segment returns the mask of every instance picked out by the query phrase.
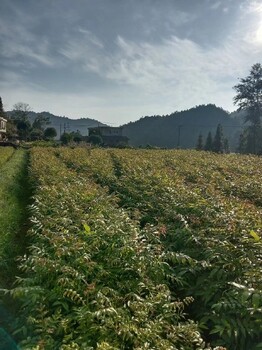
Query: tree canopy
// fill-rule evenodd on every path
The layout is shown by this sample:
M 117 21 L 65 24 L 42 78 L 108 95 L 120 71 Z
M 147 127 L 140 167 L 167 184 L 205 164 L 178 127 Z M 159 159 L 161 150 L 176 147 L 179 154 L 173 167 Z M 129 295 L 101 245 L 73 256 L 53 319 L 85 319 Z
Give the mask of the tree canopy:
M 238 111 L 243 110 L 247 112 L 246 117 L 246 122 L 250 121 L 253 125 L 261 125 L 262 100 L 262 67 L 260 63 L 256 63 L 252 67 L 249 75 L 245 78 L 240 79 L 240 83 L 234 86 L 237 93 L 234 98 L 234 102 L 238 107 Z
M 45 129 L 44 134 L 44 138 L 48 140 L 50 140 L 54 139 L 57 135 L 56 129 L 52 127 L 49 127 Z
M 243 140 L 243 133 L 241 136 L 241 148 L 245 143 L 245 153 L 251 153 L 258 154 L 262 152 L 262 130 L 261 126 L 262 110 L 262 67 L 260 63 L 255 63 L 252 67 L 249 75 L 245 78 L 240 78 L 240 83 L 234 86 L 237 94 L 234 98 L 234 104 L 238 105 L 238 109 L 239 111 L 243 110 L 245 113 L 245 121 L 249 124 L 246 130 L 245 136 L 246 140 Z

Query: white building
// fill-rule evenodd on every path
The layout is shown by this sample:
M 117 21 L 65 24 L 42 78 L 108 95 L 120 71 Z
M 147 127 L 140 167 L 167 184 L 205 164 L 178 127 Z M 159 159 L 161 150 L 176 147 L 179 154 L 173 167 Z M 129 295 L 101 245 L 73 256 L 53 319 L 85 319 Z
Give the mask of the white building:
M 0 118 L 0 141 L 5 139 L 6 137 L 6 126 L 7 120 L 1 117 Z

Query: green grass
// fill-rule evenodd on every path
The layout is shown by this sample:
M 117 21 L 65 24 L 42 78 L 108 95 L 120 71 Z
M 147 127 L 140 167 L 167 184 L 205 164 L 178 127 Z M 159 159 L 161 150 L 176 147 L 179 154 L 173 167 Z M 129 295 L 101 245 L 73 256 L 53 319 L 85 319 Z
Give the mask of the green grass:
M 1 168 L 5 162 L 7 162 L 12 156 L 15 151 L 14 148 L 10 147 L 1 147 L 0 150 L 0 170 Z M 1 169 L 0 172 L 1 174 Z
M 10 295 L 3 292 L 13 286 L 17 275 L 22 275 L 18 270 L 18 263 L 17 258 L 25 253 L 27 242 L 26 237 L 26 233 L 28 226 L 28 213 L 27 209 L 31 193 L 27 175 L 28 155 L 28 151 L 19 149 L 13 152 L 6 161 L 0 168 L 0 349 L 1 349 L 3 339 L 9 339 L 8 333 L 11 334 L 15 327 L 15 316 L 19 307 Z M 10 347 L 11 350 L 17 347 Z M 11 344 L 9 340 L 7 344 Z
M 14 279 L 14 273 L 17 271 L 16 266 L 17 264 L 15 260 L 17 256 L 24 252 L 25 242 L 24 232 L 26 231 L 25 223 L 29 194 L 29 190 L 27 180 L 27 167 L 28 155 L 25 150 L 16 150 L 11 157 L 1 168 L 0 177 L 0 287 L 3 288 L 10 286 Z

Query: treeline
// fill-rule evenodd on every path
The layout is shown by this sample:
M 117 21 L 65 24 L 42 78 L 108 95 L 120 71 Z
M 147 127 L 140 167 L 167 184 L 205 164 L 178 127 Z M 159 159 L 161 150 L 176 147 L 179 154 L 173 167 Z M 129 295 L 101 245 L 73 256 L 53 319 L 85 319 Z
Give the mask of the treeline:
M 48 127 L 50 122 L 49 118 L 41 114 L 37 116 L 33 122 L 31 123 L 29 119 L 30 107 L 27 103 L 20 102 L 14 105 L 12 112 L 8 114 L 4 112 L 3 105 L 1 97 L 0 98 L 0 108 L 1 116 L 8 120 L 6 130 L 6 136 L 8 140 L 12 141 L 16 140 L 23 141 L 50 140 L 54 139 L 57 135 L 56 129 L 52 127 Z
M 244 121 L 247 125 L 239 137 L 237 152 L 244 154 L 253 154 L 262 155 L 262 127 L 261 123 L 262 111 L 262 65 L 258 63 L 253 65 L 249 75 L 245 78 L 240 79 L 240 83 L 234 86 L 237 93 L 234 99 L 234 104 L 238 105 L 238 112 L 243 111 L 245 116 Z M 219 124 L 217 128 L 214 140 L 213 141 L 211 131 L 208 135 L 204 146 L 203 141 L 203 136 L 200 134 L 197 142 L 196 149 L 201 150 L 211 151 L 219 153 L 229 153 L 229 146 L 227 138 L 224 138 L 222 126 Z
M 238 106 L 238 110 L 244 118 L 244 125 L 242 118 L 234 118 L 226 111 L 211 104 L 199 106 L 181 112 L 177 112 L 164 116 L 154 116 L 141 118 L 140 120 L 123 125 L 123 134 L 128 137 L 130 146 L 137 147 L 146 147 L 175 148 L 190 149 L 194 148 L 221 153 L 225 153 L 229 152 L 229 147 L 232 151 L 247 154 L 262 155 L 262 126 L 261 122 L 262 112 L 262 65 L 259 63 L 253 65 L 248 76 L 245 78 L 240 79 L 240 83 L 234 86 L 236 93 L 234 100 L 234 104 Z M 7 132 L 8 140 L 13 138 L 26 141 L 43 140 L 49 140 L 57 137 L 57 130 L 49 126 L 49 118 L 44 114 L 39 114 L 31 123 L 28 117 L 30 113 L 30 108 L 28 104 L 23 103 L 19 103 L 14 106 L 13 111 L 8 115 Z M 60 135 L 62 143 L 67 144 L 71 142 L 77 142 L 84 141 L 93 143 L 102 146 L 101 139 L 88 140 L 88 137 L 81 135 L 80 131 L 65 132 L 61 136 L 61 123 L 60 125 Z M 0 115 L 4 115 L 2 100 L 0 106 Z
M 159 115 L 141 118 L 140 120 L 124 125 L 124 133 L 130 140 L 130 144 L 136 147 L 150 145 L 151 147 L 172 148 L 194 148 L 223 153 L 227 153 L 230 149 L 235 152 L 262 155 L 262 128 L 261 124 L 262 110 L 262 67 L 260 63 L 253 65 L 248 76 L 245 78 L 240 79 L 240 83 L 234 86 L 236 93 L 234 100 L 234 104 L 238 106 L 238 113 L 236 117 L 226 111 L 211 104 L 207 105 L 198 106 L 185 111 L 177 112 L 164 116 Z
M 30 119 L 31 108 L 29 104 L 20 102 L 15 104 L 12 111 L 9 113 L 5 113 L 1 97 L 0 98 L 0 116 L 7 119 L 6 139 L 9 141 L 23 141 L 27 142 L 34 141 L 51 141 L 58 137 L 56 128 L 49 126 L 51 123 L 50 117 L 43 113 L 37 114 L 33 120 Z M 99 140 L 84 136 L 83 136 L 78 129 L 77 131 L 65 132 L 60 136 L 60 140 L 62 144 L 67 145 L 71 143 L 89 142 L 95 144 L 99 144 Z
M 201 150 L 210 151 L 217 153 L 230 153 L 229 144 L 228 140 L 224 135 L 222 127 L 220 123 L 217 127 L 216 133 L 214 139 L 213 139 L 211 130 L 208 134 L 205 143 L 204 142 L 202 134 L 199 135 L 196 147 L 197 150 Z
M 202 105 L 180 112 L 176 112 L 166 116 L 157 116 L 145 117 L 135 122 L 133 122 L 123 126 L 123 133 L 130 139 L 129 144 L 135 147 L 150 145 L 155 147 L 170 148 L 192 149 L 196 147 L 196 143 L 199 136 L 201 134 L 204 142 L 209 132 L 214 135 L 215 135 L 218 123 L 222 125 L 224 130 L 224 135 L 228 140 L 231 149 L 235 151 L 238 145 L 238 139 L 241 131 L 241 123 L 239 119 L 231 117 L 229 113 L 221 108 L 211 104 L 207 105 Z

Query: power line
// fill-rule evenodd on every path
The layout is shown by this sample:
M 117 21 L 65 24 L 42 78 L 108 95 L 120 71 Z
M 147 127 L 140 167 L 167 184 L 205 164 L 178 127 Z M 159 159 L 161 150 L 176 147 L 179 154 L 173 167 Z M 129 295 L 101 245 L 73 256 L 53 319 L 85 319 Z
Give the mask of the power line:
M 215 126 L 215 124 L 213 125 L 208 125 L 202 124 L 204 125 L 199 124 L 197 125 L 177 125 L 176 127 L 180 128 L 183 127 L 208 127 L 210 128 L 215 127 L 213 128 L 217 127 L 217 123 Z M 224 128 L 228 127 L 239 128 L 245 128 L 245 126 L 237 125 L 225 125 L 221 124 L 222 127 Z

